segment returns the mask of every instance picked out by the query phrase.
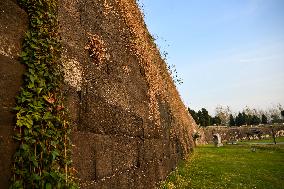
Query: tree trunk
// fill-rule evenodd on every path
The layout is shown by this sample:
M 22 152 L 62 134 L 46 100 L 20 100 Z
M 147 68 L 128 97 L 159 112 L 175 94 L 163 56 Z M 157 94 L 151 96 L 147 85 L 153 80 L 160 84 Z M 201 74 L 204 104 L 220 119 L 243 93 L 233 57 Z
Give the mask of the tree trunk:
M 275 133 L 273 126 L 271 126 L 271 131 L 274 143 L 275 144 L 276 144 L 276 140 Z

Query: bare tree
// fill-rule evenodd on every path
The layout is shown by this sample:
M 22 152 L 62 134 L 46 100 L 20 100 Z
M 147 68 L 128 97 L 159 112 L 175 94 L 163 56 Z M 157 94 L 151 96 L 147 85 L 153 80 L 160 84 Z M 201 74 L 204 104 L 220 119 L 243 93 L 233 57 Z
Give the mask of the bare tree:
M 273 139 L 274 144 L 276 144 L 276 139 L 274 127 L 273 125 L 270 126 L 271 130 L 271 134 Z
M 229 125 L 231 111 L 229 106 L 224 106 L 218 105 L 215 110 L 216 114 L 216 116 L 218 116 L 221 120 L 221 124 L 224 125 Z

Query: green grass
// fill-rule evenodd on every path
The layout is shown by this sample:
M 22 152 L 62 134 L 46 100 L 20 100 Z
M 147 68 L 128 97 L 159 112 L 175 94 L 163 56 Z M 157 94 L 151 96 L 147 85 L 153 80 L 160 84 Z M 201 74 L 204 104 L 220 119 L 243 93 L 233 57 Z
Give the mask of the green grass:
M 251 145 L 228 145 L 218 148 L 211 145 L 207 145 L 205 146 L 197 147 L 191 157 L 181 163 L 176 171 L 170 174 L 166 181 L 162 184 L 161 188 L 166 189 L 175 189 L 173 188 L 184 189 L 213 188 L 220 189 L 224 188 L 235 189 L 257 188 L 268 189 L 284 189 L 284 145 L 255 145 L 256 151 L 252 153 Z
M 257 143 L 273 143 L 274 142 L 272 138 L 267 138 L 269 139 L 255 140 L 249 140 L 241 142 L 238 143 L 242 144 Z M 276 142 L 284 142 L 284 137 L 278 137 L 277 139 L 276 137 Z

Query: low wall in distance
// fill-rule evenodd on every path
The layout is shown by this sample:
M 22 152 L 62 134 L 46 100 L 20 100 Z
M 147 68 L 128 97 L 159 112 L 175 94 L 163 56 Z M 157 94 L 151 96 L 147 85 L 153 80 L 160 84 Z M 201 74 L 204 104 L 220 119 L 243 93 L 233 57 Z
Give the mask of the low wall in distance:
M 208 143 L 212 143 L 213 139 L 213 134 L 217 133 L 221 136 L 222 142 L 228 142 L 245 140 L 256 139 L 271 138 L 272 136 L 272 131 L 271 127 L 273 127 L 276 137 L 283 136 L 284 136 L 284 125 L 280 124 L 272 124 L 274 125 L 269 125 L 249 126 L 234 127 L 218 126 L 211 126 L 204 128 L 203 127 L 204 135 L 204 140 Z

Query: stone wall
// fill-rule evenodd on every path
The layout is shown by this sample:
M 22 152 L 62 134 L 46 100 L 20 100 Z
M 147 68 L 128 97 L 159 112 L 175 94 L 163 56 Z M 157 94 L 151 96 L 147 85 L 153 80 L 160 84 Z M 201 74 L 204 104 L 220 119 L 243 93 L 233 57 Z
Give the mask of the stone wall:
M 24 34 L 27 29 L 27 16 L 25 12 L 16 4 L 16 0 L 1 0 L 0 3 L 0 188 L 4 188 L 4 189 L 9 187 L 9 180 L 11 176 L 12 161 L 12 157 L 14 153 L 16 145 L 14 143 L 12 138 L 14 121 L 14 116 L 11 112 L 11 108 L 15 106 L 15 98 L 20 87 L 22 82 L 22 75 L 24 71 L 24 66 L 19 63 L 18 58 L 21 51 L 21 44 Z
M 284 125 L 279 124 L 275 124 L 273 125 L 269 125 L 249 126 L 235 127 L 217 126 L 213 126 L 207 127 L 203 129 L 204 133 L 203 138 L 204 136 L 204 141 L 207 143 L 212 143 L 213 139 L 213 134 L 217 133 L 221 136 L 222 142 L 242 141 L 243 140 L 258 139 L 271 138 L 272 136 L 272 132 L 271 127 L 273 127 L 273 129 L 276 135 L 276 137 L 284 136 Z
M 197 129 L 194 121 L 188 113 L 180 98 L 175 86 L 159 53 L 144 23 L 143 18 L 134 0 L 59 0 L 59 11 L 60 33 L 62 41 L 62 63 L 64 70 L 64 78 L 66 85 L 62 89 L 66 96 L 68 109 L 73 127 L 72 138 L 73 143 L 72 156 L 75 175 L 82 188 L 154 188 L 158 182 L 164 179 L 176 166 L 178 161 L 190 153 L 193 146 L 192 136 L 193 130 Z M 2 37 L 0 41 L 0 84 L 1 88 L 0 131 L 0 151 L 1 155 L 0 160 L 0 186 L 8 189 L 12 157 L 15 146 L 12 141 L 14 118 L 10 111 L 14 104 L 14 99 L 21 84 L 21 76 L 24 70 L 23 66 L 19 64 L 18 57 L 21 50 L 21 42 L 27 27 L 27 17 L 25 12 L 19 8 L 15 0 L 1 0 L 0 5 L 0 33 Z

